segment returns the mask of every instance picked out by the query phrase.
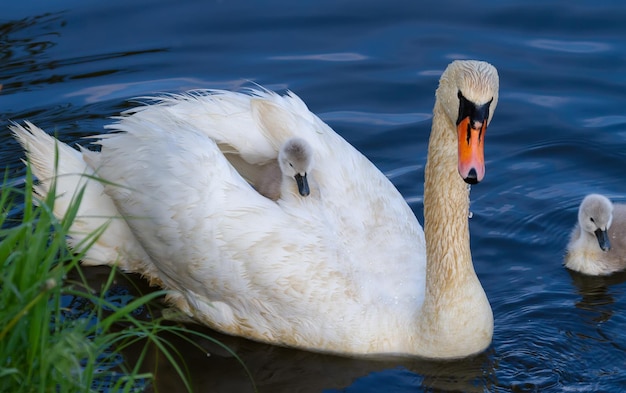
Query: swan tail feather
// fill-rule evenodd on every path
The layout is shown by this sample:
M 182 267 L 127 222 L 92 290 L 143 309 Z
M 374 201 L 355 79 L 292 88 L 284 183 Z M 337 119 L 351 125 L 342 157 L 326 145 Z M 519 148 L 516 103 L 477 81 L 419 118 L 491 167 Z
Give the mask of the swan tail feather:
M 148 273 L 148 256 L 138 243 L 124 219 L 119 213 L 112 199 L 104 193 L 104 188 L 99 180 L 96 172 L 85 160 L 83 154 L 58 140 L 27 120 L 24 125 L 14 123 L 9 127 L 17 140 L 26 152 L 27 159 L 38 182 L 34 189 L 35 196 L 41 200 L 48 198 L 50 192 L 54 192 L 54 213 L 58 220 L 72 213 L 73 205 L 79 203 L 69 234 L 68 243 L 75 251 L 85 253 L 81 261 L 86 265 L 116 265 L 126 270 Z

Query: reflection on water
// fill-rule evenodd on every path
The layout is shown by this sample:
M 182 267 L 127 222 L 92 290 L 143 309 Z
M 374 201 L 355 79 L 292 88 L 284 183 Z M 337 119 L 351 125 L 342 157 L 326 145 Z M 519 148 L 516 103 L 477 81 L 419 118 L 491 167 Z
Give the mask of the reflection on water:
M 626 282 L 626 273 L 603 277 L 591 277 L 568 271 L 578 294 L 569 302 L 567 293 L 547 295 L 550 304 L 542 304 L 538 301 L 543 297 L 541 290 L 529 289 L 524 296 L 511 300 L 508 305 L 509 313 L 499 309 L 500 321 L 508 327 L 506 333 L 500 329 L 498 346 L 472 358 L 455 361 L 437 362 L 412 359 L 372 360 L 331 356 L 267 345 L 221 334 L 200 326 L 189 326 L 225 344 L 241 358 L 251 375 L 253 382 L 240 362 L 220 345 L 205 339 L 164 335 L 181 354 L 194 391 L 229 392 L 253 392 L 255 385 L 259 392 L 341 392 L 383 391 L 393 385 L 393 392 L 473 392 L 496 391 L 530 392 L 559 391 L 577 380 L 577 387 L 574 391 L 597 391 L 605 386 L 596 382 L 597 371 L 589 370 L 589 375 L 569 365 L 584 352 L 603 357 L 606 352 L 597 345 L 622 347 L 623 343 L 616 341 L 610 329 L 603 329 L 602 324 L 610 320 L 615 310 L 614 286 Z M 146 391 L 174 391 L 182 385 L 176 370 L 157 349 L 153 348 L 144 368 L 157 376 L 155 384 Z M 143 293 L 150 290 L 139 277 L 119 276 L 113 293 Z M 611 383 L 626 383 L 626 377 L 615 372 L 624 363 L 617 363 L 601 372 L 610 375 Z M 89 278 L 92 283 L 107 277 L 108 268 L 89 268 L 96 273 Z M 124 352 L 131 363 L 144 344 L 138 343 L 136 352 L 132 348 Z M 550 310 L 554 313 L 552 322 L 547 322 L 543 315 Z
M 342 358 L 266 345 L 218 334 L 214 332 L 206 332 L 233 349 L 243 361 L 250 372 L 259 392 L 335 392 L 386 391 L 392 385 L 394 392 L 445 391 L 480 392 L 491 385 L 490 377 L 495 374 L 490 365 L 492 358 L 486 353 L 475 358 L 454 362 L 428 362 L 413 360 L 386 361 Z M 253 392 L 253 387 L 241 364 L 221 348 L 210 342 L 196 342 L 202 349 L 176 338 L 171 338 L 177 348 L 183 353 L 196 391 L 227 392 Z M 157 371 L 156 391 L 169 391 L 181 384 L 175 371 L 167 361 L 157 355 L 151 358 L 148 368 Z
M 621 272 L 606 276 L 589 276 L 572 271 L 568 269 L 572 282 L 576 287 L 581 299 L 575 303 L 575 306 L 581 310 L 589 312 L 590 322 L 595 323 L 600 323 L 608 321 L 614 315 L 614 307 L 615 299 L 611 287 L 612 286 L 626 282 L 626 272 Z
M 47 50 L 54 46 L 64 22 L 59 14 L 43 14 L 0 24 L 0 49 L 5 65 L 2 69 L 3 85 L 3 94 L 10 94 L 19 89 L 21 93 L 30 90 L 41 84 L 46 85 L 50 84 L 57 77 L 45 72 L 37 77 L 38 73 L 55 68 L 55 62 L 50 59 L 46 59 L 44 55 Z

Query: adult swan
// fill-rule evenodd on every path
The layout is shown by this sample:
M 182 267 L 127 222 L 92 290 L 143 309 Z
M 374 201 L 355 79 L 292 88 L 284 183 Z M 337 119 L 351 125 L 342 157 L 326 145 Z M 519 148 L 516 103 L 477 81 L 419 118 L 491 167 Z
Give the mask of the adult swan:
M 454 60 L 442 74 L 437 92 L 426 166 L 424 200 L 425 232 L 394 185 L 367 159 L 306 108 L 305 104 L 293 93 L 282 96 L 266 91 L 239 93 L 213 90 L 166 96 L 124 114 L 108 127 L 115 132 L 97 137 L 102 152 L 79 151 L 60 143 L 30 123 L 12 126 L 41 182 L 36 192 L 46 195 L 56 177 L 56 216 L 63 216 L 73 195 L 85 186 L 78 218 L 74 224 L 71 245 L 80 248 L 85 235 L 108 223 L 107 228 L 85 257 L 85 264 L 116 264 L 128 271 L 139 272 L 170 291 L 169 300 L 178 310 L 219 331 L 273 344 L 345 355 L 403 355 L 433 358 L 456 358 L 478 353 L 490 345 L 493 329 L 492 310 L 474 270 L 471 257 L 468 225 L 469 203 L 468 184 L 478 183 L 484 176 L 483 144 L 486 130 L 497 104 L 499 79 L 495 68 L 486 62 Z M 294 185 L 273 202 L 252 188 L 259 166 L 276 159 L 280 145 L 290 137 L 299 137 L 310 143 L 314 163 L 309 174 L 310 196 L 301 197 Z M 55 149 L 60 157 L 55 171 Z

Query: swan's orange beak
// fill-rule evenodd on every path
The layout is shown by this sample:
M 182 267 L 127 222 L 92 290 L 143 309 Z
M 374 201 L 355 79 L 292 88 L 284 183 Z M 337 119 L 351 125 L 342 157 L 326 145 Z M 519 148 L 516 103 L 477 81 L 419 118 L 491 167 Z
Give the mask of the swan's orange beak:
M 479 182 L 483 179 L 485 173 L 484 150 L 484 139 L 489 119 L 490 106 L 494 98 L 484 104 L 478 105 L 471 101 L 465 98 L 461 91 L 458 92 L 459 104 L 459 114 L 456 122 L 458 135 L 458 169 L 459 173 L 465 182 L 469 184 L 475 184 Z
M 469 115 L 460 121 L 457 126 L 458 136 L 458 171 L 464 181 L 470 184 L 475 184 L 479 182 L 483 179 L 485 173 L 484 152 L 484 138 L 487 125 L 487 120 L 480 121 L 476 120 L 472 120 Z

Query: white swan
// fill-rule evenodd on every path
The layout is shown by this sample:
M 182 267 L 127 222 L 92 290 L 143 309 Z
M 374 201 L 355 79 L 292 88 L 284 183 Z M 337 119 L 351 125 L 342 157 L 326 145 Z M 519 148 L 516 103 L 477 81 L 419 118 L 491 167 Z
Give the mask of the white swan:
M 168 97 L 125 114 L 108 128 L 117 132 L 100 136 L 101 152 L 77 151 L 59 142 L 59 159 L 56 214 L 62 216 L 70 198 L 82 184 L 87 184 L 72 241 L 78 247 L 82 237 L 111 217 L 109 226 L 86 256 L 86 263 L 119 264 L 123 269 L 140 272 L 171 291 L 170 301 L 183 312 L 220 331 L 268 343 L 346 355 L 403 355 L 433 358 L 459 358 L 482 351 L 492 342 L 493 318 L 489 302 L 472 266 L 468 230 L 469 194 L 468 184 L 480 181 L 484 174 L 483 147 L 485 132 L 498 102 L 498 76 L 495 67 L 481 61 L 455 61 L 443 72 L 437 92 L 425 174 L 424 210 L 426 235 L 400 193 L 376 167 L 309 110 L 293 92 L 283 96 L 262 90 L 246 94 L 221 91 L 207 91 Z M 292 192 L 274 203 L 256 192 L 235 169 L 241 162 L 254 166 L 276 156 L 281 143 L 291 137 L 302 137 L 311 145 L 315 162 L 312 172 L 318 195 L 304 198 Z M 45 195 L 54 176 L 55 140 L 28 122 L 25 126 L 11 126 L 27 153 L 36 175 L 43 183 L 38 192 Z M 107 179 L 103 184 L 79 174 L 84 172 Z M 222 151 L 232 156 L 239 164 L 231 164 Z
M 578 221 L 571 235 L 565 259 L 565 267 L 589 275 L 606 275 L 626 269 L 626 204 L 614 204 L 605 196 L 598 194 L 589 194 L 581 202 L 578 213 Z
M 304 139 L 295 137 L 288 140 L 283 144 L 279 151 L 277 159 L 272 160 L 261 168 L 258 176 L 251 179 L 247 178 L 259 193 L 275 201 L 281 197 L 281 195 L 292 191 L 294 184 L 298 193 L 304 197 L 310 195 L 310 188 L 307 174 L 311 171 L 313 164 L 313 157 L 310 145 Z M 242 172 L 237 168 L 240 173 Z

